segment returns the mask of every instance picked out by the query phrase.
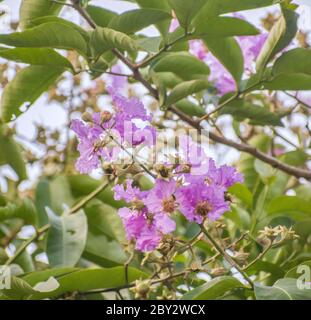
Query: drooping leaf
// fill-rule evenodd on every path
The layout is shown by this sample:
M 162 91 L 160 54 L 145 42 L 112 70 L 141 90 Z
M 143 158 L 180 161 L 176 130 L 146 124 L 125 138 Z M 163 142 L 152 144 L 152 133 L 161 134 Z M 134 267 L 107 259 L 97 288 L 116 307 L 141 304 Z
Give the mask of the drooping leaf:
M 0 114 L 2 119 L 7 122 L 12 119 L 13 115 L 18 116 L 21 112 L 20 108 L 24 105 L 30 106 L 44 92 L 53 84 L 54 84 L 64 71 L 64 69 L 60 68 L 45 66 L 30 66 L 19 71 L 13 80 L 6 85 L 2 94 L 1 101 L 1 107 Z
M 60 11 L 63 5 L 49 0 L 23 0 L 21 4 L 20 11 L 20 24 L 19 24 L 22 29 L 28 28 L 30 24 L 30 21 L 34 19 L 42 16 L 53 15 L 57 15 Z
M 80 211 L 74 214 L 70 215 L 65 214 L 61 216 L 57 216 L 53 211 L 47 208 L 47 211 L 51 226 L 48 234 L 46 246 L 46 252 L 48 257 L 49 263 L 52 267 L 73 267 L 79 260 L 85 247 L 87 235 L 87 220 L 83 211 Z

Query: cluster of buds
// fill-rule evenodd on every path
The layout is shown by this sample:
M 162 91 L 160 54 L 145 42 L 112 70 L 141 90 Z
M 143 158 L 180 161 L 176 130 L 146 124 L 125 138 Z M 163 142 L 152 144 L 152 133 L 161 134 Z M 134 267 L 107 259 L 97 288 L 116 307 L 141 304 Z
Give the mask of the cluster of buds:
M 273 228 L 271 227 L 265 227 L 264 230 L 259 231 L 260 236 L 259 237 L 260 240 L 264 240 L 266 239 L 270 240 L 274 248 L 284 244 L 285 242 L 294 240 L 298 238 L 300 238 L 299 237 L 292 228 L 289 228 L 289 230 L 286 226 L 282 226 L 280 225 Z
M 136 280 L 135 283 L 135 285 L 131 290 L 134 294 L 135 299 L 144 300 L 148 299 L 150 291 L 151 291 L 151 281 L 149 280 Z

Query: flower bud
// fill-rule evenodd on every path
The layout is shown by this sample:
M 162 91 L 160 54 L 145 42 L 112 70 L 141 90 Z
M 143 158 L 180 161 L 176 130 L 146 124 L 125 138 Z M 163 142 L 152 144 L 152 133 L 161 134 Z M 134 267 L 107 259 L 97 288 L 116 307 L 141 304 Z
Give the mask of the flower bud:
M 82 115 L 82 120 L 86 122 L 93 122 L 93 120 L 92 115 L 88 112 L 84 112 Z
M 135 287 L 131 289 L 134 293 L 135 295 L 135 299 L 147 299 L 150 291 L 151 280 L 136 280 L 135 283 Z
M 229 272 L 228 271 L 227 269 L 226 271 L 226 269 L 222 267 L 217 267 L 219 268 L 213 268 L 210 272 L 211 275 L 215 277 L 224 275 Z
M 112 116 L 111 112 L 107 111 L 103 111 L 102 113 L 101 111 L 101 115 L 100 119 L 101 123 L 103 123 L 107 122 L 111 120 Z

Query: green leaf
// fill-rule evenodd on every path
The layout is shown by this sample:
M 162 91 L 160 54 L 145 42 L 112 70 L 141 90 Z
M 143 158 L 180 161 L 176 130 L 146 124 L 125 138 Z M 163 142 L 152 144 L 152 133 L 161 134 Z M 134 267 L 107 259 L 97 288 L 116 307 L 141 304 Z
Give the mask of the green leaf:
M 210 71 L 209 67 L 203 62 L 192 55 L 185 52 L 179 52 L 177 53 L 171 53 L 166 55 L 162 58 L 156 61 L 156 62 L 153 66 L 153 70 L 157 72 L 170 72 L 174 73 L 181 78 L 185 80 L 191 80 L 200 77 L 206 78 Z
M 234 38 L 225 38 L 220 40 L 206 37 L 203 39 L 205 44 L 214 56 L 221 62 L 234 78 L 237 84 L 239 84 L 241 80 L 244 70 L 244 61 L 242 52 L 240 46 Z
M 162 37 L 141 37 L 136 40 L 136 41 L 140 47 L 149 52 L 153 52 L 154 53 L 158 51 L 162 42 Z
M 26 224 L 30 224 L 35 225 L 37 221 L 37 215 L 36 210 L 33 203 L 30 199 L 26 198 L 20 203 L 9 203 L 4 206 L 0 206 L 0 221 L 4 221 L 8 219 L 19 218 L 24 220 Z
M 287 272 L 285 276 L 287 278 L 292 278 L 296 279 L 304 275 L 305 273 L 306 277 L 309 275 L 311 276 L 311 260 L 307 260 L 309 261 L 304 261 L 300 264 L 294 267 Z M 305 271 L 308 270 L 307 272 Z M 305 280 L 308 281 L 310 280 Z
M 52 68 L 49 66 L 30 66 L 19 71 L 13 80 L 7 84 L 3 91 L 1 99 L 1 108 L 0 113 L 3 120 L 7 122 L 12 119 L 13 115 L 18 116 L 21 112 L 20 107 L 25 104 L 28 104 L 28 107 L 44 92 L 53 84 L 54 84 L 64 71 L 64 68 Z
M 302 48 L 296 48 L 282 54 L 282 56 L 278 58 L 274 64 L 272 71 L 274 75 L 290 73 L 303 73 L 311 75 L 311 50 Z
M 311 217 L 311 202 L 305 201 L 296 196 L 287 196 L 283 195 L 273 199 L 268 205 L 267 210 L 268 215 L 273 216 L 287 216 L 295 220 L 299 220 L 306 219 Z
M 113 240 L 108 240 L 107 236 L 100 234 L 96 234 L 96 235 L 89 231 L 85 249 L 83 253 L 83 257 L 89 261 L 93 262 L 100 266 L 105 267 L 113 267 L 118 265 L 122 265 L 126 262 L 127 258 L 121 245 L 117 241 Z
M 285 278 L 277 281 L 272 287 L 266 286 L 259 284 L 255 284 L 254 292 L 257 300 L 311 300 L 311 289 L 299 289 L 297 285 L 297 280 L 290 278 Z
M 87 220 L 83 211 L 70 215 L 57 216 L 53 211 L 47 208 L 47 211 L 51 226 L 48 234 L 46 246 L 46 252 L 48 257 L 49 263 L 52 267 L 69 267 L 74 266 L 80 258 L 86 244 L 87 232 Z
M 192 290 L 181 297 L 181 300 L 215 300 L 223 296 L 227 292 L 234 289 L 239 288 L 244 288 L 244 285 L 240 281 L 233 277 L 227 276 L 218 277 L 209 281 L 205 284 Z
M 264 69 L 267 64 L 276 54 L 284 49 L 288 45 L 294 37 L 297 32 L 297 22 L 298 16 L 295 12 L 291 10 L 283 9 L 283 15 L 279 19 L 277 23 L 273 26 L 265 43 L 261 50 L 256 62 L 256 69 L 259 71 Z
M 87 44 L 84 38 L 78 31 L 67 24 L 63 23 L 47 22 L 21 32 L 17 32 L 9 34 L 0 34 L 0 43 L 2 43 L 10 46 L 21 47 L 27 47 L 38 48 L 49 47 L 61 49 L 73 50 L 77 50 L 81 55 L 86 55 L 87 51 Z
M 57 297 L 65 293 L 75 292 L 76 291 L 83 292 L 91 290 L 110 288 L 121 286 L 126 284 L 124 267 L 115 267 L 113 268 L 89 269 L 80 270 L 68 273 L 68 274 L 58 277 L 57 280 L 60 286 L 56 290 L 49 293 L 39 293 L 32 296 L 31 299 L 43 299 L 49 297 Z M 148 277 L 146 273 L 134 268 L 129 267 L 128 272 L 128 279 L 130 283 L 138 279 L 144 279 Z M 48 276 L 43 279 L 45 280 Z M 24 278 L 27 280 L 27 277 Z
M 193 37 L 197 38 L 208 37 L 215 37 L 213 38 L 222 37 L 238 36 L 247 35 L 257 35 L 259 32 L 253 25 L 244 20 L 232 17 L 217 17 L 212 19 L 208 19 L 204 18 L 203 20 L 199 21 L 196 20 L 194 24 L 195 28 L 195 32 Z
M 187 30 L 192 20 L 206 2 L 206 0 L 170 0 L 168 1 L 171 7 L 174 11 L 177 17 L 180 24 L 183 28 Z
M 248 188 L 243 184 L 239 183 L 234 184 L 236 185 L 231 186 L 228 190 L 229 193 L 233 195 L 239 199 L 249 207 L 252 207 L 253 202 L 253 198 L 252 194 Z
M 276 114 L 271 112 L 265 107 L 248 102 L 242 99 L 236 99 L 228 104 L 223 108 L 221 109 L 220 114 L 228 114 L 232 115 L 234 119 L 241 122 L 246 119 L 249 119 L 250 124 L 257 125 L 262 125 L 283 126 L 279 116 Z
M 12 134 L 10 134 L 7 126 L 0 124 L 0 164 L 6 164 L 10 165 L 17 175 L 19 180 L 23 180 L 27 178 L 27 175 L 25 163 L 23 159 L 20 146 L 14 141 Z M 4 91 L 3 96 L 5 93 L 5 89 Z
M 168 20 L 172 18 L 170 14 L 162 10 L 146 8 L 147 9 L 137 9 L 125 12 L 120 15 L 116 16 L 109 22 L 108 27 L 115 30 L 128 34 L 132 34 L 142 29 L 161 21 Z
M 94 31 L 92 32 L 91 39 L 91 48 L 93 53 L 95 57 L 99 56 L 105 52 L 114 48 L 121 50 L 130 51 L 136 51 L 140 49 L 138 43 L 127 35 L 121 32 L 113 30 L 109 28 L 103 28 L 99 27 Z
M 198 20 L 207 19 L 211 17 L 226 13 L 236 12 L 245 10 L 256 9 L 262 7 L 269 6 L 274 4 L 274 0 L 246 0 L 248 1 L 240 0 L 208 0 L 198 15 L 196 19 Z
M 287 73 L 285 74 L 281 74 L 276 76 L 272 78 L 272 80 L 264 82 L 263 85 L 262 89 L 273 90 L 291 90 L 295 91 L 300 90 L 311 90 L 311 75 L 308 75 L 304 73 Z
M 107 27 L 111 20 L 116 17 L 118 16 L 117 13 L 101 7 L 90 5 L 89 4 L 86 8 L 86 10 L 87 12 L 96 24 L 97 26 L 102 27 Z
M 287 152 L 278 157 L 281 161 L 293 166 L 301 166 L 309 159 L 309 155 L 305 152 L 302 150 L 296 150 L 288 152 Z
M 186 99 L 182 99 L 184 100 L 181 100 L 176 103 L 176 107 L 183 112 L 188 115 L 191 116 L 201 117 L 205 115 L 206 113 L 203 107 L 192 102 Z
M 169 13 L 170 14 L 171 13 L 171 9 L 167 0 L 135 0 L 136 3 L 142 8 L 146 8 L 157 9 L 165 11 Z M 157 23 L 156 26 L 162 35 L 165 36 L 168 32 L 170 24 L 170 21 L 164 21 Z
M 48 48 L 16 48 L 10 49 L 4 48 L 0 48 L 0 57 L 4 58 L 8 60 L 12 60 L 16 62 L 29 64 L 34 65 L 44 65 L 52 67 L 66 68 L 72 70 L 73 70 L 73 67 L 69 61 L 61 55 L 52 49 Z
M 169 106 L 177 102 L 178 101 L 183 99 L 192 94 L 197 93 L 203 90 L 208 88 L 210 86 L 208 82 L 209 81 L 201 80 L 194 80 L 190 81 L 184 82 L 178 85 L 172 90 L 170 94 L 167 98 L 165 103 L 168 107 Z
M 58 15 L 63 5 L 57 3 L 49 0 L 23 0 L 20 9 L 20 27 L 23 29 L 28 28 L 31 20 L 42 16 L 53 15 Z

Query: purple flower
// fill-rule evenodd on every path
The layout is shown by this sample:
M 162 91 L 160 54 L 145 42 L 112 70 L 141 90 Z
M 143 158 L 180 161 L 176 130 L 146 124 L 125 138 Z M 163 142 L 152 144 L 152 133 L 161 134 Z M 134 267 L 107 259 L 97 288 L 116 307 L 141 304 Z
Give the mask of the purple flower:
M 212 183 L 217 185 L 221 187 L 228 188 L 238 182 L 243 183 L 244 181 L 243 176 L 239 173 L 237 172 L 235 168 L 231 166 L 223 165 L 214 172 L 212 173 L 210 177 L 212 181 Z
M 185 216 L 188 221 L 194 221 L 200 224 L 203 222 L 204 218 L 215 220 L 219 218 L 222 214 L 229 210 L 229 204 L 225 201 L 224 194 L 222 189 L 215 185 L 208 185 L 203 182 L 202 183 L 198 183 L 194 186 L 190 184 L 190 185 L 181 188 L 177 194 L 176 198 L 179 203 L 179 209 L 181 213 Z
M 176 209 L 176 205 L 174 196 L 177 186 L 175 180 L 166 181 L 161 179 L 157 179 L 155 185 L 152 190 L 150 190 L 147 196 L 144 200 L 144 204 L 148 207 L 149 212 L 156 213 L 165 213 L 172 214 Z
M 123 184 L 117 185 L 113 188 L 114 194 L 114 199 L 118 201 L 122 200 L 122 199 L 129 203 L 139 200 L 141 200 L 145 197 L 146 193 L 146 192 L 141 191 L 138 187 L 133 187 L 133 180 L 127 178 L 126 183 L 126 189 Z
M 78 151 L 80 152 L 80 156 L 76 164 L 76 168 L 82 173 L 89 173 L 100 166 L 101 157 L 107 161 L 115 161 L 118 157 L 121 148 L 134 147 L 140 145 L 146 145 L 150 146 L 155 144 L 156 132 L 155 128 L 148 124 L 153 118 L 147 112 L 142 103 L 135 97 L 129 99 L 117 93 L 112 87 L 108 89 L 113 101 L 115 109 L 115 114 L 105 111 L 101 113 L 95 113 L 88 119 L 89 123 L 85 123 L 79 120 L 72 120 L 71 129 L 76 133 L 79 139 Z M 141 128 L 136 125 L 135 121 L 142 121 L 145 123 Z

